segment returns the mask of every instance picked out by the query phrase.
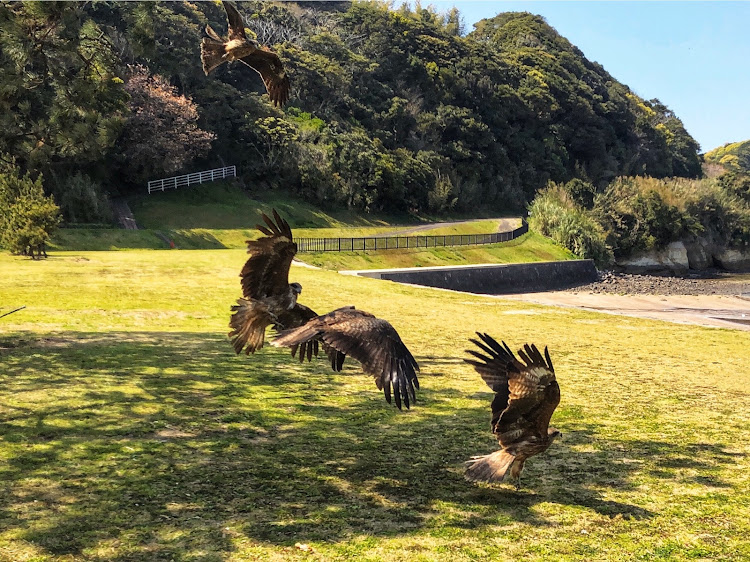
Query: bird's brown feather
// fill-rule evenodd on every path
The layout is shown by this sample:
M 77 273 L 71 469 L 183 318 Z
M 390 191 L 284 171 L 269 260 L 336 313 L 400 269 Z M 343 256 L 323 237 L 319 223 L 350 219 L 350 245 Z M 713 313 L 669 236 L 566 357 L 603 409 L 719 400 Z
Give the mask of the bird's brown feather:
M 244 20 L 232 3 L 225 1 L 221 1 L 227 15 L 228 27 L 228 36 L 230 40 L 241 40 L 248 41 L 244 30 Z
M 315 318 L 298 328 L 281 332 L 271 343 L 276 346 L 292 346 L 318 339 L 332 349 L 328 353 L 333 370 L 340 370 L 346 356 L 350 356 L 360 362 L 365 373 L 373 376 L 378 389 L 383 390 L 387 401 L 391 403 L 391 394 L 400 410 L 402 402 L 408 409 L 415 400 L 415 388 L 419 388 L 417 373 L 419 369 L 416 361 L 401 340 L 397 332 L 387 321 L 379 319 L 368 313 L 351 307 L 346 307 Z
M 534 344 L 526 344 L 518 353 L 520 361 L 503 341 L 501 346 L 490 335 L 478 333 L 479 339 L 470 339 L 482 352 L 466 350 L 473 358 L 464 360 L 473 365 L 488 386 L 496 393 L 491 406 L 492 413 L 491 428 L 504 452 L 517 458 L 509 474 L 514 478 L 519 476 L 526 458 L 544 451 L 551 444 L 549 422 L 560 400 L 560 392 L 547 347 L 543 357 Z M 506 477 L 486 464 L 474 468 L 470 480 L 486 476 L 488 480 L 499 481 Z M 512 465 L 502 462 L 507 470 Z M 498 454 L 496 465 L 502 456 Z
M 273 212 L 276 223 L 264 214 L 262 216 L 268 227 L 258 225 L 257 228 L 267 236 L 256 240 L 250 240 L 246 242 L 248 251 L 251 255 L 243 267 L 240 273 L 243 296 L 249 298 L 260 299 L 285 293 L 289 285 L 288 279 L 290 267 L 297 250 L 297 245 L 293 241 L 291 230 L 287 222 L 274 210 Z
M 208 24 L 205 29 L 208 36 L 201 41 L 201 58 L 204 71 L 206 75 L 226 61 L 239 60 L 254 69 L 261 77 L 271 100 L 277 106 L 281 106 L 288 101 L 290 94 L 290 83 L 281 61 L 277 55 L 268 49 L 260 47 L 256 41 L 248 39 L 245 32 L 244 21 L 241 15 L 232 3 L 223 1 L 228 23 L 228 40 L 222 39 Z
M 268 92 L 270 98 L 274 105 L 281 106 L 288 101 L 290 93 L 290 82 L 283 68 L 283 66 L 278 56 L 273 52 L 264 48 L 259 48 L 258 50 L 240 59 L 239 60 L 255 70 L 261 77 Z
M 265 236 L 256 240 L 247 241 L 248 251 L 251 255 L 244 265 L 240 273 L 243 296 L 232 308 L 233 313 L 230 320 L 231 331 L 229 335 L 237 354 L 244 348 L 247 353 L 253 353 L 263 346 L 265 330 L 268 325 L 273 325 L 277 330 L 298 327 L 317 315 L 314 311 L 296 302 L 296 297 L 288 281 L 290 265 L 296 252 L 296 245 L 293 241 L 290 225 L 273 209 L 273 219 L 262 213 L 263 226 L 256 226 Z M 309 346 L 301 345 L 300 354 L 301 360 L 318 352 L 317 344 Z M 294 355 L 297 351 L 296 347 L 292 350 Z

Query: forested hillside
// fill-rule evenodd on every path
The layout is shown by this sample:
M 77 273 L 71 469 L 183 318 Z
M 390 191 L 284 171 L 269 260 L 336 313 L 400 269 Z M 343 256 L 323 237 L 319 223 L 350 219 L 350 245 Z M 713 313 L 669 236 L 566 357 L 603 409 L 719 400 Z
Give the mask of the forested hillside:
M 143 190 L 146 179 L 234 163 L 248 184 L 282 187 L 312 202 L 369 210 L 450 211 L 481 207 L 500 210 L 521 210 L 548 181 L 564 182 L 577 177 L 602 187 L 618 175 L 697 177 L 702 173 L 697 143 L 685 130 L 679 118 L 657 100 L 644 101 L 585 56 L 539 17 L 526 13 L 505 13 L 478 23 L 468 34 L 456 9 L 444 14 L 420 7 L 393 9 L 382 3 L 238 2 L 249 30 L 279 53 L 291 77 L 294 95 L 282 110 L 272 107 L 257 75 L 243 64 L 224 65 L 207 77 L 201 71 L 199 43 L 206 22 L 222 34 L 227 24 L 220 2 L 3 2 L 0 13 L 0 154 L 5 162 L 35 176 L 42 172 L 45 190 L 55 198 L 68 222 L 95 222 L 107 219 L 106 198 Z

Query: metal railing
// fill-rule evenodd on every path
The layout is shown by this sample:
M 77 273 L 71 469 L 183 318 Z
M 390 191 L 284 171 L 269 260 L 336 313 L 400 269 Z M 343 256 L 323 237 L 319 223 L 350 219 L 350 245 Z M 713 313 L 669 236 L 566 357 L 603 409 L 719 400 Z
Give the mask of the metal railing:
M 528 232 L 528 223 L 522 219 L 522 225 L 518 228 L 511 231 L 485 234 L 447 235 L 361 237 L 339 238 L 296 238 L 298 252 L 364 251 L 459 246 L 493 244 L 512 240 Z
M 148 182 L 148 193 L 155 191 L 162 191 L 169 189 L 212 181 L 232 177 L 236 177 L 236 166 L 231 166 L 209 170 L 182 175 L 169 178 L 154 180 Z

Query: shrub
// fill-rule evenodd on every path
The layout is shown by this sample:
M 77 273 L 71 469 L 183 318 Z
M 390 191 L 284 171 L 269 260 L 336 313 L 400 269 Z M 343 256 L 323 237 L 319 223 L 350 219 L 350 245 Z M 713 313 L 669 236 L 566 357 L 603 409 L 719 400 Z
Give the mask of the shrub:
M 621 178 L 615 180 L 595 199 L 594 216 L 605 232 L 608 245 L 613 248 L 614 256 L 621 257 L 628 256 L 634 252 L 662 248 L 688 234 L 696 234 L 702 230 L 696 220 L 675 204 L 680 198 L 668 181 L 649 178 Z
M 59 205 L 64 220 L 68 223 L 105 223 L 112 222 L 113 216 L 111 205 L 108 197 L 102 190 L 101 185 L 82 173 L 78 173 L 65 179 L 55 190 L 55 198 Z
M 530 206 L 530 226 L 545 236 L 550 237 L 580 257 L 593 259 L 600 266 L 606 266 L 612 263 L 613 257 L 611 250 L 606 246 L 604 232 L 601 227 L 587 211 L 578 206 L 564 187 L 557 184 L 552 183 L 544 190 L 540 191 Z
M 3 211 L 0 215 L 0 245 L 13 253 L 29 255 L 33 257 L 46 256 L 45 247 L 52 233 L 59 223 L 59 209 L 52 198 L 44 195 L 41 175 L 34 181 L 28 173 L 22 177 L 13 163 L 0 168 L 0 207 Z

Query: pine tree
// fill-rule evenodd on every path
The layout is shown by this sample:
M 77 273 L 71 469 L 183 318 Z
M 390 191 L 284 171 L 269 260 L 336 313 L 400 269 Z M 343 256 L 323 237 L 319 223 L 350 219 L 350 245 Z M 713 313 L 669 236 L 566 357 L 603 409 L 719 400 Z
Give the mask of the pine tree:
M 0 245 L 15 254 L 28 255 L 35 259 L 47 256 L 46 250 L 51 234 L 60 222 L 59 209 L 52 198 L 44 195 L 42 179 L 41 174 L 34 180 L 28 172 L 23 176 L 14 163 L 5 163 L 0 169 Z

